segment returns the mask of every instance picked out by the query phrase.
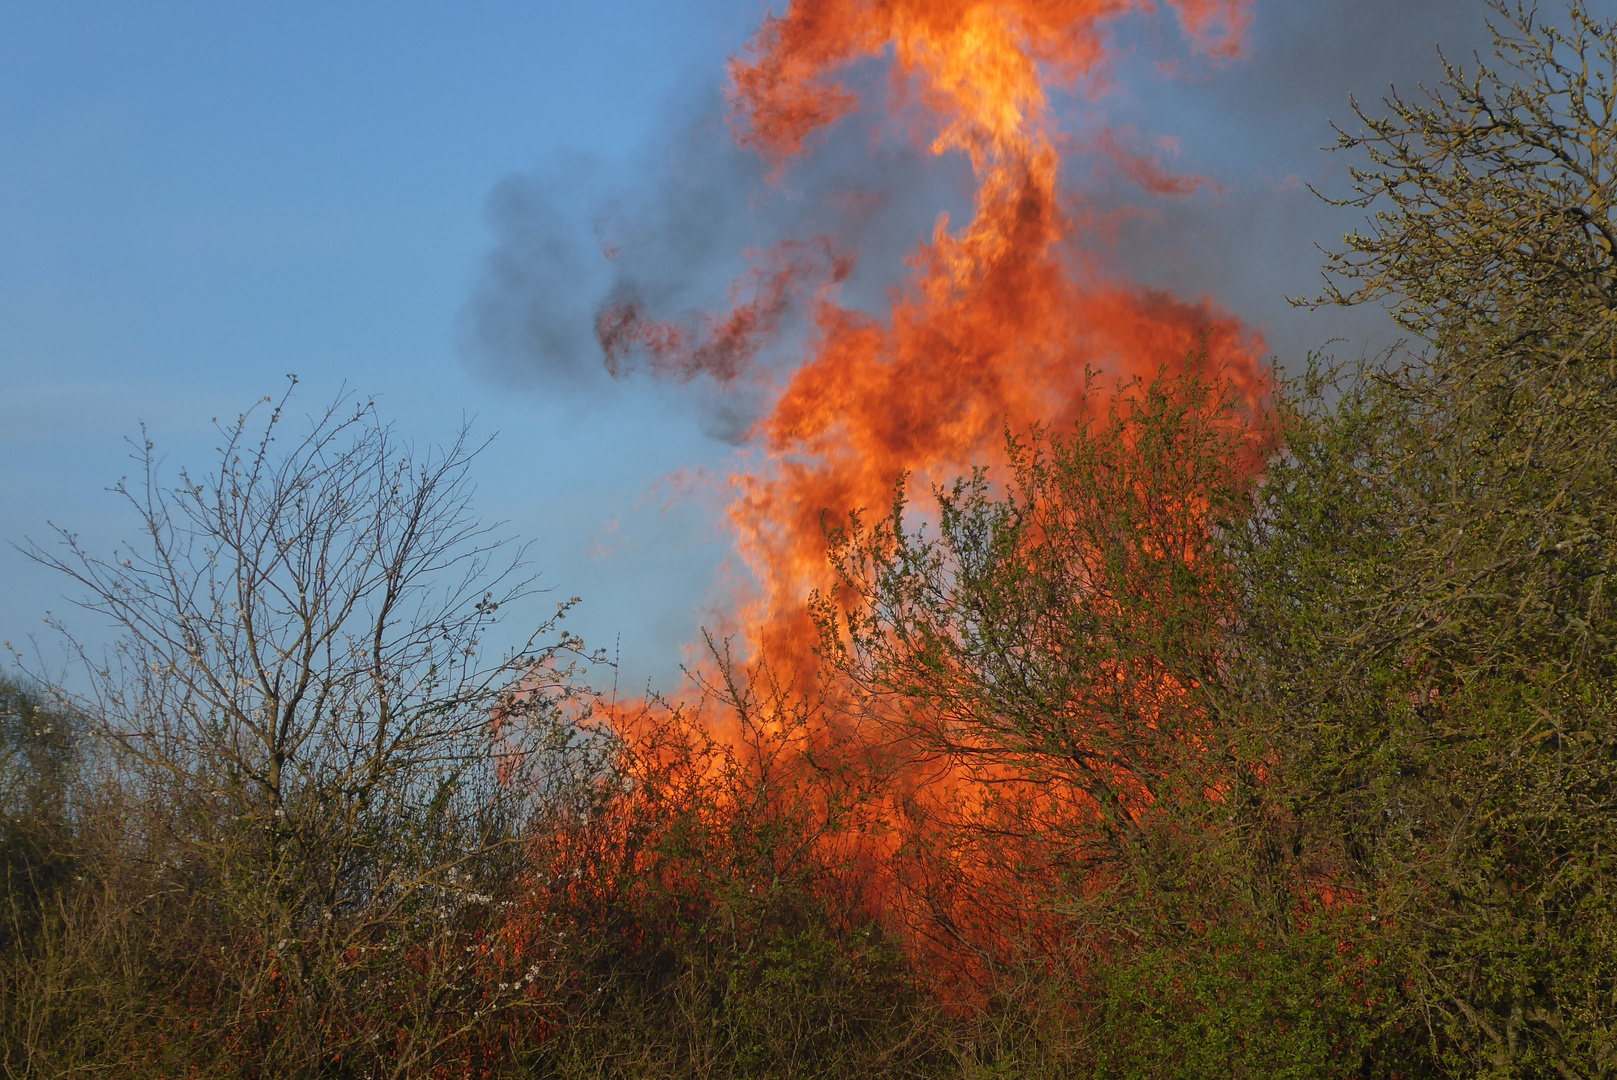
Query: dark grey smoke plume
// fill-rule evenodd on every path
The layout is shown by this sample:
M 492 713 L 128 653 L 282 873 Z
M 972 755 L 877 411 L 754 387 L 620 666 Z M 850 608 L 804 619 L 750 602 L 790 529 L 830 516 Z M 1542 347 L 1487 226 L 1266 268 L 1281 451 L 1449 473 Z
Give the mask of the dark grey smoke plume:
M 840 124 L 814 151 L 773 181 L 755 154 L 736 148 L 725 123 L 724 101 L 715 91 L 674 110 L 673 139 L 624 167 L 584 159 L 555 162 L 501 182 L 491 194 L 487 214 L 496 239 L 464 317 L 467 350 L 475 361 L 505 381 L 551 393 L 610 392 L 595 320 L 609 304 L 631 303 L 651 318 L 695 325 L 703 314 L 728 307 L 732 284 L 747 271 L 749 254 L 790 238 L 825 237 L 831 249 L 856 256 L 853 272 L 838 288 L 839 303 L 875 311 L 884 309 L 887 289 L 903 275 L 903 260 L 944 211 L 958 219 L 969 210 L 969 171 L 962 161 L 939 161 L 907 139 L 876 130 L 882 111 L 874 107 Z M 734 442 L 757 415 L 756 387 L 743 380 L 727 386 L 706 381 L 695 396 L 708 433 Z M 758 364 L 766 369 L 791 365 L 799 353 L 811 280 Z M 881 87 L 875 68 L 862 74 Z
M 1170 24 L 1137 18 L 1120 24 L 1115 90 L 1096 101 L 1075 98 L 1060 103 L 1075 145 L 1092 145 L 1097 132 L 1121 131 L 1147 146 L 1163 135 L 1178 141 L 1167 163 L 1183 172 L 1207 174 L 1214 185 L 1184 198 L 1148 197 L 1082 154 L 1068 162 L 1068 181 L 1095 206 L 1128 213 L 1115 236 L 1077 238 L 1137 281 L 1191 297 L 1210 296 L 1263 331 L 1282 363 L 1291 363 L 1333 337 L 1346 338 L 1337 353 L 1374 350 L 1391 341 L 1389 323 L 1379 311 L 1310 314 L 1289 308 L 1284 298 L 1318 291 L 1319 245 L 1331 245 L 1363 215 L 1328 208 L 1307 189 L 1344 192 L 1347 159 L 1320 151 L 1334 140 L 1330 120 L 1354 126 L 1349 96 L 1374 104 L 1393 83 L 1406 95 L 1442 76 L 1436 45 L 1457 61 L 1488 45 L 1485 0 L 1258 0 L 1247 58 L 1219 66 L 1190 54 Z M 502 182 L 490 196 L 489 218 L 496 240 L 465 316 L 467 347 L 476 362 L 512 384 L 589 397 L 611 391 L 594 320 L 611 303 L 630 303 L 651 318 L 689 322 L 728 303 L 728 284 L 745 270 L 743 251 L 764 249 L 781 238 L 821 235 L 858 256 L 857 268 L 838 293 L 840 302 L 880 311 L 909 254 L 945 210 L 958 222 L 969 212 L 969 176 L 962 161 L 935 159 L 900 133 L 878 130 L 879 102 L 837 128 L 777 186 L 767 183 L 761 163 L 730 140 L 718 93 L 672 111 L 674 138 L 624 167 L 580 159 L 557 161 Z M 742 439 L 760 407 L 758 385 L 742 380 L 685 391 L 709 434 L 730 441 Z M 793 364 L 805 329 L 800 301 L 757 362 L 766 370 Z M 868 88 L 883 86 L 877 67 L 857 75 Z

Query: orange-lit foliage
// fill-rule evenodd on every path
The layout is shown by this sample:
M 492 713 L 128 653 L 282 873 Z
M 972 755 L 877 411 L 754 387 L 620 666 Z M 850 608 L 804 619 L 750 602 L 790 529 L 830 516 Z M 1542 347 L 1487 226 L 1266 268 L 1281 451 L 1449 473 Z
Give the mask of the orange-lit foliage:
M 725 1012 L 741 1007 L 729 996 L 768 992 L 782 963 L 834 1012 L 838 984 L 884 980 L 903 993 L 902 967 L 880 931 L 879 871 L 871 857 L 885 846 L 880 755 L 838 733 L 833 703 L 774 684 L 762 669 L 741 670 L 719 663 L 730 679 L 704 689 L 700 700 L 681 706 L 655 701 L 602 709 L 582 726 L 605 752 L 593 779 L 560 804 L 529 842 L 530 874 L 508 916 L 500 949 L 529 963 L 527 978 L 544 990 L 545 1031 L 692 993 L 726 997 Z M 781 959 L 807 941 L 835 940 L 831 961 L 804 977 L 794 965 L 821 960 Z M 847 1008 L 890 1012 L 890 991 L 849 1001 Z M 735 738 L 722 741 L 711 734 L 722 714 Z M 857 1019 L 851 1014 L 831 1020 L 832 1029 Z
M 939 517 L 922 533 L 901 490 L 890 515 L 833 534 L 840 590 L 816 603 L 824 650 L 868 733 L 907 761 L 894 769 L 915 785 L 903 804 L 912 837 L 903 858 L 908 874 L 934 872 L 921 893 L 950 936 L 989 953 L 1008 947 L 1054 952 L 1042 914 L 1061 907 L 1067 921 L 1084 898 L 1160 872 L 1151 865 L 1197 834 L 1244 768 L 1227 739 L 1228 721 L 1209 694 L 1234 603 L 1233 582 L 1218 553 L 1216 527 L 1249 512 L 1256 464 L 1270 446 L 1270 434 L 1227 381 L 1194 373 L 1137 384 L 1085 425 L 1013 439 L 998 484 L 983 470 L 938 493 Z M 938 928 L 918 924 L 915 933 L 935 937 Z

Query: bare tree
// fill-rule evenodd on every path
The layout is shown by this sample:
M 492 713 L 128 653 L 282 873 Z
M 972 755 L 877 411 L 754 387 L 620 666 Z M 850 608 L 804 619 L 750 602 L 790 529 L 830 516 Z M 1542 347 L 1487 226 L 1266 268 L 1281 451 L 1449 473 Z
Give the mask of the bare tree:
M 536 765 L 535 742 L 565 750 L 569 736 L 560 710 L 583 650 L 559 625 L 569 600 L 515 652 L 487 661 L 481 643 L 505 606 L 536 591 L 522 571 L 523 546 L 506 544 L 471 515 L 469 465 L 480 449 L 463 429 L 451 444 L 422 453 L 400 442 L 370 402 L 343 397 L 302 428 L 287 416 L 289 389 L 220 427 L 217 462 L 206 474 L 183 471 L 168 485 L 149 436 L 134 445 L 137 473 L 114 488 L 140 516 L 140 541 L 103 560 L 62 529 L 57 548 L 28 550 L 36 561 L 70 576 L 88 591 L 81 606 L 111 619 L 122 635 L 105 660 L 95 660 L 61 627 L 88 677 L 75 702 L 119 763 L 123 785 L 154 809 L 125 840 L 165 866 L 170 890 L 206 898 L 208 925 L 233 928 L 188 945 L 215 1038 L 281 1076 L 337 1061 L 371 1060 L 364 1073 L 404 1075 L 452 1042 L 460 1049 L 490 1013 L 523 1001 L 501 990 L 491 951 L 492 883 L 516 876 L 495 865 L 514 858 L 535 785 L 513 778 L 512 769 Z

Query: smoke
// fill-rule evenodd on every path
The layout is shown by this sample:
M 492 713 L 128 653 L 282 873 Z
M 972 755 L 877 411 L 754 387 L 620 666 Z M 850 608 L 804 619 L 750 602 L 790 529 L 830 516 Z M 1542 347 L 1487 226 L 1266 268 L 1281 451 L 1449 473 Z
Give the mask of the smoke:
M 941 211 L 958 220 L 969 211 L 970 174 L 963 159 L 934 157 L 896 125 L 878 65 L 870 64 L 849 81 L 867 107 L 845 118 L 776 185 L 758 154 L 736 145 L 717 86 L 669 105 L 664 129 L 675 134 L 625 164 L 572 155 L 500 181 L 489 196 L 487 214 L 494 240 L 463 316 L 464 352 L 473 363 L 509 386 L 589 400 L 610 401 L 615 380 L 646 366 L 645 340 L 656 331 L 683 333 L 686 354 L 704 347 L 703 314 L 749 302 L 746 253 L 766 252 L 786 238 L 823 238 L 831 253 L 855 259 L 838 293 L 842 306 L 879 314 L 916 244 L 928 235 Z M 1301 313 L 1285 300 L 1319 291 L 1319 247 L 1336 243 L 1363 215 L 1326 206 L 1308 188 L 1345 192 L 1346 158 L 1321 151 L 1334 140 L 1331 120 L 1353 127 L 1350 95 L 1371 106 L 1393 85 L 1406 95 L 1442 77 L 1436 46 L 1463 63 L 1488 45 L 1485 0 L 1257 0 L 1238 59 L 1198 56 L 1157 19 L 1118 23 L 1107 87 L 1057 100 L 1064 126 L 1087 153 L 1071 155 L 1063 182 L 1084 190 L 1092 220 L 1078 242 L 1106 250 L 1108 263 L 1143 283 L 1184 296 L 1209 296 L 1262 330 L 1284 364 L 1337 337 L 1349 351 L 1374 350 L 1392 339 L 1379 311 Z M 782 373 L 802 358 L 805 292 L 762 296 L 769 317 L 729 353 L 711 345 L 705 369 L 681 373 L 702 385 L 679 396 L 711 437 L 742 442 Z M 603 346 L 602 316 L 633 312 L 642 337 L 619 335 L 616 356 Z
M 1332 117 L 1345 119 L 1349 94 L 1373 101 L 1394 84 L 1406 95 L 1421 81 L 1431 86 L 1442 73 L 1436 50 L 1440 44 L 1451 60 L 1469 61 L 1474 52 L 1487 50 L 1491 39 L 1485 24 L 1490 11 L 1484 0 L 1335 0 L 1303 4 L 1262 0 L 1255 11 L 1248 59 L 1221 72 L 1220 90 L 1209 85 L 1219 105 L 1262 120 L 1252 128 L 1276 141 L 1279 152 L 1296 153 L 1322 144 L 1314 141 Z
M 1342 235 L 1365 224 L 1366 211 L 1330 207 L 1309 189 L 1336 196 L 1348 194 L 1347 167 L 1363 161 L 1326 149 L 1337 141 L 1332 122 L 1351 132 L 1359 129 L 1351 98 L 1375 116 L 1390 88 L 1410 99 L 1442 80 L 1439 42 L 1449 60 L 1472 67 L 1476 52 L 1492 62 L 1485 0 L 1257 0 L 1243 59 L 1216 66 L 1179 62 L 1167 73 L 1154 62 L 1164 43 L 1130 38 L 1136 55 L 1119 62 L 1115 93 L 1101 105 L 1115 124 L 1132 124 L 1144 133 L 1174 140 L 1179 168 L 1209 175 L 1214 183 L 1189 199 L 1138 202 L 1114 193 L 1109 205 L 1130 207 L 1116 242 L 1117 263 L 1138 280 L 1184 295 L 1209 295 L 1263 332 L 1282 365 L 1294 365 L 1308 352 L 1331 343 L 1338 354 L 1374 353 L 1397 339 L 1397 330 L 1380 309 L 1293 309 L 1286 298 L 1317 295 L 1322 284 L 1320 248 L 1340 246 Z
M 600 402 L 640 373 L 698 386 L 670 390 L 714 438 L 738 444 L 758 417 L 777 378 L 801 358 L 808 294 L 794 285 L 837 277 L 841 304 L 874 313 L 885 308 L 887 291 L 904 273 L 904 260 L 942 211 L 959 214 L 969 209 L 970 174 L 965 162 L 938 160 L 913 141 L 883 130 L 879 105 L 838 126 L 789 177 L 773 182 L 758 155 L 736 144 L 721 91 L 716 86 L 667 107 L 669 140 L 617 165 L 574 154 L 500 181 L 489 196 L 486 212 L 494 240 L 462 316 L 463 350 L 469 361 L 508 386 Z M 744 340 L 715 341 L 709 313 L 754 303 L 763 317 Z M 873 65 L 854 77 L 878 103 L 887 95 Z M 770 252 L 789 262 L 792 273 L 767 274 Z
M 606 282 L 598 241 L 592 243 L 590 224 L 599 217 L 599 209 L 589 205 L 600 170 L 595 162 L 579 157 L 528 176 L 509 176 L 489 194 L 486 214 L 497 241 L 487 257 L 476 292 L 463 317 L 472 356 L 495 376 L 517 384 L 539 384 L 572 392 L 600 391 L 608 382 L 588 320 L 578 314 L 587 311 Z

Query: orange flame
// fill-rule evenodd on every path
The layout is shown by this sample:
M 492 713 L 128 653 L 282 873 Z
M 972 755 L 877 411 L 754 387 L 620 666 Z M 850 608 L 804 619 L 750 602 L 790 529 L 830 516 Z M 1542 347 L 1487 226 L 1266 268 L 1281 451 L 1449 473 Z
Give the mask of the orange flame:
M 764 24 L 745 57 L 731 62 L 737 137 L 780 170 L 822 130 L 860 105 L 835 75 L 853 62 L 891 50 L 901 99 L 913 97 L 935 129 L 931 152 L 967 154 L 977 180 L 974 216 L 957 230 L 944 215 L 911 259 L 912 276 L 884 322 L 841 308 L 825 293 L 814 302 L 812 351 L 754 432 L 760 448 L 749 469 L 736 476 L 731 518 L 760 590 L 736 627 L 767 655 L 799 655 L 808 643 L 803 599 L 824 580 L 823 515 L 883 504 L 901 473 L 932 481 L 1000 457 L 1004 427 L 1075 420 L 1083 407 L 1087 369 L 1144 376 L 1181 365 L 1200 348 L 1256 398 L 1262 393 L 1261 339 L 1205 303 L 1189 303 L 1105 277 L 1078 241 L 1086 211 L 1064 206 L 1046 81 L 1071 85 L 1105 75 L 1107 22 L 1146 3 L 1129 0 L 902 0 L 800 0 Z M 1235 55 L 1248 18 L 1245 0 L 1178 0 L 1173 5 L 1194 42 L 1214 56 Z M 1187 195 L 1201 181 L 1168 177 L 1160 165 L 1123 152 L 1109 133 L 1101 148 L 1149 192 Z
M 817 633 L 805 600 L 829 584 L 825 528 L 853 508 L 886 506 L 900 476 L 943 482 L 975 465 L 1005 461 L 1005 429 L 1078 421 L 1094 407 L 1094 372 L 1126 378 L 1180 370 L 1197 355 L 1222 372 L 1254 406 L 1266 392 L 1262 338 L 1207 302 L 1189 302 L 1110 275 L 1085 234 L 1105 221 L 1063 189 L 1048 88 L 1098 85 L 1107 75 L 1109 23 L 1130 12 L 1152 10 L 1151 0 L 793 0 L 782 17 L 770 17 L 731 70 L 734 131 L 780 175 L 824 130 L 862 105 L 838 74 L 860 61 L 890 55 L 896 93 L 929 129 L 933 154 L 965 154 L 977 182 L 972 217 L 957 228 L 945 214 L 909 259 L 910 275 L 881 319 L 838 305 L 834 289 L 851 272 L 851 256 L 822 239 L 787 241 L 759 255 L 736 289 L 733 309 L 689 327 L 653 320 L 629 296 L 605 308 L 596 328 L 614 372 L 642 352 L 654 374 L 685 380 L 704 375 L 726 382 L 753 375 L 752 362 L 794 301 L 807 300 L 812 327 L 807 354 L 751 433 L 752 446 L 732 479 L 730 518 L 755 585 L 732 617 L 744 648 L 808 687 Z M 1214 58 L 1238 55 L 1249 16 L 1247 0 L 1169 0 L 1192 43 Z M 958 815 L 975 813 L 970 778 L 943 769 L 900 777 L 883 804 Z M 1190 195 L 1207 182 L 1175 175 L 1106 132 L 1091 147 L 1150 195 Z M 960 884 L 923 881 L 940 866 L 992 858 L 952 849 L 891 863 L 887 871 L 936 912 Z M 886 832 L 881 857 L 918 840 L 948 848 L 947 836 Z M 1035 792 L 1013 812 L 1035 818 L 1053 811 Z

